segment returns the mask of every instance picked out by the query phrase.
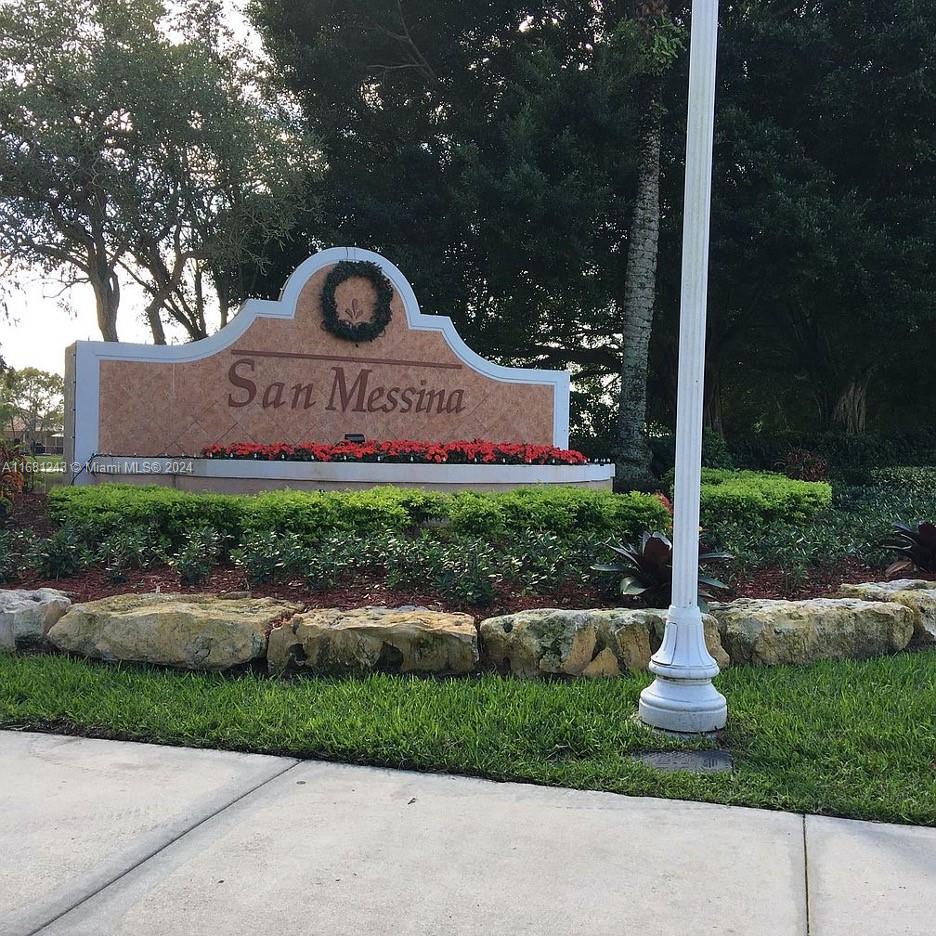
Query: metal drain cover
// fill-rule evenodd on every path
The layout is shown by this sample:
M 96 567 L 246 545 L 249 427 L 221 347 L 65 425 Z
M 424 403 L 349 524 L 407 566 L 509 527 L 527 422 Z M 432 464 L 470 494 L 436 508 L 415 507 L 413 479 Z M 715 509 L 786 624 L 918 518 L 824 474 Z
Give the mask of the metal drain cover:
M 721 750 L 693 750 L 689 751 L 668 751 L 646 752 L 632 755 L 630 759 L 662 771 L 671 772 L 716 773 L 733 771 L 733 763 L 730 752 Z

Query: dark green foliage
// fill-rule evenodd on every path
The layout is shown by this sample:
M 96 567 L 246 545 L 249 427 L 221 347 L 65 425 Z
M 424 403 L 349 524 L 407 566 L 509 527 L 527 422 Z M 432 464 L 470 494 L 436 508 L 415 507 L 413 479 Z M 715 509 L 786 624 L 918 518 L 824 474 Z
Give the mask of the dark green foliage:
M 915 570 L 926 572 L 936 572 L 936 525 L 930 522 L 922 522 L 912 526 L 901 524 L 895 524 L 890 539 L 884 544 L 884 548 L 899 553 L 901 557 L 887 569 L 888 576 Z
M 504 571 L 495 547 L 488 541 L 480 538 L 462 537 L 448 541 L 437 541 L 425 535 L 410 539 L 392 537 L 387 541 L 384 563 L 387 584 L 390 588 L 421 591 L 429 590 L 458 603 L 480 606 L 489 604 L 493 598 L 495 585 L 502 580 Z
M 14 582 L 33 566 L 35 554 L 35 541 L 33 536 L 22 531 L 8 530 L 0 530 L 0 583 Z
M 716 469 L 731 469 L 735 467 L 731 452 L 724 437 L 707 426 L 703 431 L 702 452 L 702 463 L 704 467 Z
M 772 471 L 782 470 L 793 450 L 809 451 L 827 461 L 832 479 L 860 485 L 868 482 L 875 471 L 880 468 L 900 466 L 926 466 L 936 464 L 936 429 L 924 424 L 911 431 L 883 433 L 866 432 L 850 436 L 840 432 L 796 432 L 772 431 L 738 437 L 732 440 L 731 449 L 736 463 L 744 468 Z
M 176 570 L 183 585 L 198 585 L 204 582 L 219 561 L 223 552 L 224 537 L 211 527 L 199 527 L 192 530 L 186 535 L 180 548 L 169 560 L 169 565 Z
M 12 500 L 8 497 L 0 495 L 0 525 L 5 522 L 12 510 Z
M 735 555 L 733 568 L 741 573 L 771 566 L 795 573 L 814 566 L 834 572 L 844 560 L 852 559 L 882 570 L 889 563 L 888 553 L 882 547 L 893 527 L 895 517 L 910 522 L 921 516 L 936 516 L 936 469 L 911 468 L 907 469 L 887 469 L 872 473 L 871 483 L 860 487 L 836 486 L 831 508 L 814 515 L 808 522 L 798 523 L 781 519 L 754 525 L 743 519 L 714 519 L 705 528 L 706 541 Z
M 153 527 L 144 527 L 140 529 L 129 529 L 111 532 L 97 547 L 94 560 L 103 565 L 108 576 L 114 583 L 125 581 L 130 571 L 144 569 L 166 560 L 169 553 L 169 540 Z
M 644 532 L 636 544 L 619 544 L 609 543 L 608 547 L 619 557 L 615 562 L 595 564 L 592 569 L 601 573 L 611 573 L 621 576 L 619 587 L 621 595 L 640 597 L 648 606 L 664 608 L 670 606 L 672 598 L 673 549 L 671 540 L 662 533 Z M 719 580 L 709 576 L 702 569 L 706 563 L 731 560 L 731 556 L 725 553 L 713 552 L 700 552 L 699 558 L 700 568 L 698 584 L 698 599 L 701 608 L 706 609 L 706 600 L 714 598 L 712 591 L 724 590 L 728 587 Z
M 286 552 L 290 545 L 294 553 L 299 550 L 299 544 L 297 534 L 282 534 L 269 530 L 248 533 L 240 546 L 231 550 L 231 559 L 243 572 L 249 586 L 282 580 L 290 565 Z M 287 544 L 287 536 L 292 541 Z
M 352 576 L 356 569 L 356 557 L 348 552 L 349 546 L 352 550 L 355 544 L 344 538 L 338 540 L 321 540 L 306 547 L 301 554 L 300 562 L 293 569 L 301 576 L 307 590 L 312 593 L 325 591 L 338 585 L 344 576 Z
M 575 445 L 595 458 L 610 455 L 615 416 L 613 400 L 626 252 L 641 148 L 648 71 L 644 45 L 627 4 L 435 2 L 259 0 L 254 9 L 274 70 L 299 95 L 309 127 L 322 132 L 326 170 L 321 187 L 323 217 L 299 226 L 287 246 L 274 245 L 265 285 L 273 295 L 311 241 L 361 244 L 385 251 L 410 275 L 426 310 L 452 315 L 472 348 L 505 361 L 569 365 L 576 373 L 572 408 Z M 854 0 L 796 8 L 765 2 L 720 6 L 706 420 L 729 439 L 820 427 L 860 441 L 863 428 L 898 430 L 931 424 L 936 392 L 929 376 L 936 347 L 932 218 L 936 217 L 936 123 L 930 119 L 936 88 L 936 4 L 915 0 Z M 686 49 L 674 42 L 675 65 L 657 78 L 662 108 L 660 259 L 650 374 L 650 419 L 672 428 L 686 99 Z M 786 441 L 766 458 L 735 463 L 775 471 L 791 447 L 818 451 L 838 474 L 846 469 L 819 445 Z M 673 19 L 654 31 L 655 42 L 685 23 L 685 7 L 669 5 Z M 659 474 L 672 463 L 658 457 Z
M 57 579 L 77 574 L 89 565 L 94 557 L 89 548 L 85 530 L 81 524 L 72 523 L 64 525 L 48 537 L 35 542 L 31 559 L 31 563 L 40 576 L 47 578 Z

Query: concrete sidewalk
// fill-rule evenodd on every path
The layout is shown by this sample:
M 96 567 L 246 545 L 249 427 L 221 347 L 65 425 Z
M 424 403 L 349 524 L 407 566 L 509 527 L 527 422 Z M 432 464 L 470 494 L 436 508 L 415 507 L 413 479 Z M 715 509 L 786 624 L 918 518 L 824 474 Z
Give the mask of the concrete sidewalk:
M 804 936 L 932 936 L 936 931 L 936 829 L 891 826 L 703 804 L 649 799 L 238 754 L 0 731 L 0 936 L 214 936 L 369 936 L 373 934 L 518 934 Z

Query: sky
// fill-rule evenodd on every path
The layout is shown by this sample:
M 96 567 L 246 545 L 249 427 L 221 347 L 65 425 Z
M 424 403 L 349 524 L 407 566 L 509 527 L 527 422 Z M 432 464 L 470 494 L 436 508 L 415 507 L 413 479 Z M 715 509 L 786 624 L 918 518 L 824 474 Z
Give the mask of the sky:
M 43 282 L 38 271 L 35 277 L 9 292 L 8 307 L 11 317 L 9 321 L 0 320 L 0 355 L 7 365 L 18 369 L 29 366 L 63 374 L 65 349 L 76 340 L 102 340 L 97 324 L 93 294 L 89 285 L 76 286 L 62 293 L 61 285 L 53 281 Z M 142 316 L 145 295 L 124 273 L 121 277 L 121 302 L 117 320 L 118 336 L 122 342 L 152 343 L 152 336 Z M 228 21 L 237 37 L 257 50 L 260 46 L 255 32 L 242 15 L 246 0 L 229 0 L 225 5 Z M 184 340 L 183 329 L 166 326 L 167 340 L 172 344 Z
M 54 283 L 34 282 L 12 293 L 9 303 L 12 320 L 0 325 L 0 353 L 7 365 L 18 369 L 29 366 L 63 374 L 65 348 L 75 340 L 102 340 L 96 319 L 94 300 L 90 286 L 73 287 L 62 297 L 56 296 L 61 288 Z M 142 307 L 142 293 L 125 284 L 122 288 L 122 297 L 118 320 L 118 334 L 122 342 L 152 342 L 152 337 L 148 328 L 139 321 Z M 67 298 L 69 309 L 63 308 L 62 298 Z

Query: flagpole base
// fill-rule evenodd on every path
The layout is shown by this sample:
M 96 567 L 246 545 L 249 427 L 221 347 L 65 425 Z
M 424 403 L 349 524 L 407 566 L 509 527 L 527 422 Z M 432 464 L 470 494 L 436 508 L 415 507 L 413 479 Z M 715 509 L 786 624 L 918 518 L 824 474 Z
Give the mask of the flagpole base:
M 665 731 L 681 733 L 704 733 L 716 731 L 725 727 L 727 719 L 727 705 L 725 697 L 715 689 L 710 680 L 670 679 L 658 675 L 654 682 L 641 693 L 638 711 L 639 718 L 646 724 Z

